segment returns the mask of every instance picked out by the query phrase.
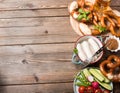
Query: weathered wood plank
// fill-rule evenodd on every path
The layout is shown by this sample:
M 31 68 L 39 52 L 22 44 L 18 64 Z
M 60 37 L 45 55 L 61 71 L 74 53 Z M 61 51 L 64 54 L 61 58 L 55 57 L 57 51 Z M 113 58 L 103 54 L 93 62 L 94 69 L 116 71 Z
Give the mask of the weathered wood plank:
M 63 8 L 68 6 L 68 4 L 70 4 L 72 0 L 58 0 L 60 1 L 52 0 L 41 0 L 43 1 L 39 0 L 33 0 L 35 1 L 31 0 L 23 0 L 25 1 L 19 0 L 8 0 L 10 1 L 6 0 L 1 0 L 0 3 L 0 10 L 9 10 L 24 9 L 31 9 L 46 8 Z M 120 6 L 119 4 L 119 0 L 111 0 L 111 6 Z
M 0 11 L 0 18 L 16 18 L 31 17 L 51 17 L 55 16 L 53 17 L 58 16 L 68 16 L 68 12 L 67 8 L 63 8 L 59 9 L 41 9 L 27 10 L 20 10 L 6 11 Z
M 22 84 L 31 84 L 35 83 L 33 84 L 40 83 L 50 83 L 57 82 L 55 83 L 62 82 L 69 82 L 73 81 L 74 77 L 81 68 L 80 69 L 79 65 L 77 66 L 70 62 L 57 62 L 47 63 L 43 62 L 35 63 L 29 63 L 28 61 L 28 64 L 1 64 L 0 67 L 0 85 L 5 85 Z
M 10 1 L 6 0 L 2 0 L 0 3 L 0 10 L 9 10 L 13 9 L 11 10 L 16 9 L 31 9 L 46 8 L 56 8 L 65 7 L 73 0 L 63 0 L 65 1 L 61 0 L 58 1 L 54 0 L 33 0 L 35 1 L 31 0 L 8 0 Z
M 1 53 L 0 51 L 0 64 L 12 64 L 16 63 L 19 64 L 24 63 L 23 61 L 25 60 L 31 63 L 31 62 L 35 61 L 36 62 L 57 62 L 55 61 L 62 62 L 67 62 L 71 61 L 73 46 L 74 48 L 74 43 L 69 43 L 71 44 L 49 44 L 37 45 L 33 45 L 17 46 L 1 46 L 0 49 Z
M 66 8 L 62 8 L 58 9 L 41 9 L 27 10 L 20 10 L 6 11 L 0 11 L 0 19 L 3 19 L 8 18 L 6 19 L 11 18 L 25 18 L 40 17 L 53 17 L 58 16 L 56 17 L 65 16 L 69 16 L 68 9 Z M 114 7 L 116 6 L 112 7 L 112 9 L 118 9 L 116 10 L 120 11 L 120 7 L 116 7 L 118 6 Z
M 111 0 L 110 6 L 120 6 L 120 0 Z
M 32 45 L 18 46 L 0 46 L 0 55 L 4 56 L 7 55 L 18 55 L 29 54 L 33 54 L 48 53 L 60 53 L 64 52 L 62 53 L 67 52 L 65 53 L 71 52 L 72 48 L 73 50 L 74 44 L 75 43 L 67 43 L 65 44 L 46 44 L 36 45 Z
M 44 84 L 30 85 L 23 85 L 9 86 L 0 86 L 0 93 L 73 93 L 73 84 L 71 83 L 60 83 L 56 84 Z
M 8 86 L 0 86 L 0 93 L 73 93 L 73 83 L 57 83 L 55 84 L 41 84 L 27 85 L 22 85 Z M 116 86 L 119 86 L 119 83 L 115 83 L 114 88 L 114 93 L 120 93 L 119 87 Z
M 120 7 L 114 6 L 116 7 L 112 7 L 112 9 L 115 9 L 119 11 L 120 13 Z
M 12 84 L 24 84 L 41 83 L 62 82 L 66 82 L 73 81 L 73 78 L 75 74 L 80 68 L 79 66 L 74 65 L 71 61 L 72 54 L 73 44 L 45 44 L 41 45 L 36 45 L 18 46 L 1 46 L 0 49 L 0 71 L 0 83 L 1 85 Z
M 0 27 L 20 27 L 24 26 L 22 27 L 29 26 L 40 26 L 51 27 L 55 27 L 59 26 L 64 27 L 65 26 L 64 23 L 68 24 L 69 22 L 69 17 L 41 17 L 43 18 L 39 17 L 41 18 L 22 18 L 8 19 L 0 19 Z
M 25 54 L 17 55 L 13 54 L 9 55 L 0 55 L 0 61 L 1 59 L 0 64 L 21 64 L 36 63 L 43 62 L 47 63 L 58 62 L 71 62 L 72 54 L 72 52 L 66 52 L 68 53 L 62 52 L 59 52 L 55 53 L 46 53 L 32 54 L 29 53 Z
M 6 11 L 0 11 L 0 19 L 4 18 L 2 19 L 7 18 L 23 18 L 30 17 L 28 18 L 37 17 L 51 17 L 60 16 L 58 17 L 63 16 L 69 16 L 68 9 L 66 8 L 62 8 L 58 9 L 41 9 L 27 10 L 20 10 Z M 115 7 L 115 6 L 111 8 L 116 9 L 119 11 L 120 11 L 120 7 Z
M 15 36 L 7 37 L 1 37 L 0 40 L 1 43 L 0 44 L 2 46 L 6 45 L 4 46 L 9 45 L 24 45 L 37 44 L 41 44 L 45 43 L 43 44 L 54 43 L 68 43 L 75 42 L 76 38 L 76 36 L 72 36 L 74 37 L 67 35 L 62 36 L 56 35 L 50 35 L 48 36 L 23 36 L 19 37 Z
M 4 28 L 0 28 L 0 38 L 7 37 L 11 37 L 9 36 L 14 37 L 16 36 L 17 37 L 22 37 L 23 35 L 23 37 L 27 36 L 25 37 L 30 36 L 28 37 L 37 36 L 48 36 L 49 38 L 49 35 L 60 35 L 58 36 L 63 35 L 67 35 L 71 36 L 71 37 L 76 35 L 76 34 L 72 29 L 71 25 L 68 23 L 70 22 L 66 23 L 62 22 L 64 23 L 59 24 L 61 23 L 57 23 L 60 25 L 56 27 L 56 24 L 53 23 L 53 26 L 48 26 L 46 27 L 42 26 L 28 27 L 18 27 Z M 61 27 L 61 24 L 66 25 L 63 27 Z
M 0 29 L 0 45 L 4 45 L 21 44 L 30 44 L 43 43 L 47 43 L 64 42 L 72 42 L 76 40 L 77 35 L 72 29 L 69 22 L 69 18 L 67 17 L 54 17 L 50 18 L 51 17 L 47 18 L 24 18 L 18 19 L 20 18 L 14 19 L 0 19 L 0 27 L 3 27 L 1 28 Z M 33 26 L 34 27 L 29 27 L 29 26 Z

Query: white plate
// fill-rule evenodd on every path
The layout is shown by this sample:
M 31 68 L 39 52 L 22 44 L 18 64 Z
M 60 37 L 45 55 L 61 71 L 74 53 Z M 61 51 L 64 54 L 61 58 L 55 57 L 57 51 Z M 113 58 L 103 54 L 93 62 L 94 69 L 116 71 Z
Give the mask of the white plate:
M 78 89 L 80 88 L 77 85 L 75 85 L 75 82 L 77 82 L 77 79 L 76 78 L 74 79 L 73 88 L 74 89 L 74 93 L 79 93 Z M 80 74 L 81 71 L 83 71 L 81 70 L 80 72 L 78 72 L 78 74 L 77 74 L 78 77 Z M 110 84 L 113 87 L 113 83 L 111 81 Z M 113 90 L 110 92 L 113 93 Z M 90 67 L 88 67 L 88 70 Z M 86 68 L 85 68 L 86 69 Z M 84 70 L 84 69 L 83 69 Z M 101 85 L 100 86 L 101 86 Z

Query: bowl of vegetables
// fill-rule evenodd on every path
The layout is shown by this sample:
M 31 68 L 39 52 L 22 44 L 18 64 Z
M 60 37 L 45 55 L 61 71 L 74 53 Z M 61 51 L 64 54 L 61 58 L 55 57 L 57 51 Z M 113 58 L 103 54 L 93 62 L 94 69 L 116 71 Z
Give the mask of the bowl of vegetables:
M 73 85 L 74 91 L 74 93 L 113 93 L 113 83 L 108 79 L 104 76 L 98 68 L 91 67 L 87 67 L 87 68 L 82 69 L 75 77 Z

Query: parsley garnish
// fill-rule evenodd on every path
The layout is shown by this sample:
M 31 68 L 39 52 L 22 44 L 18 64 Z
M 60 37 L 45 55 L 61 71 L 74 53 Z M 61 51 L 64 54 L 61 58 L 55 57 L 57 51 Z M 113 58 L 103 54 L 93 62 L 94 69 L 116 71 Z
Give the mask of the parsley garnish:
M 78 11 L 80 14 L 77 19 L 80 21 L 80 19 L 81 21 L 83 17 L 84 18 L 88 21 L 89 21 L 88 14 L 90 14 L 90 11 L 84 11 L 83 9 L 79 9 Z
M 97 25 L 99 26 L 94 26 L 95 29 L 99 30 L 100 34 L 101 33 L 106 31 L 106 28 L 101 26 L 102 25 Z
M 72 51 L 76 54 L 78 54 L 78 50 L 76 48 Z

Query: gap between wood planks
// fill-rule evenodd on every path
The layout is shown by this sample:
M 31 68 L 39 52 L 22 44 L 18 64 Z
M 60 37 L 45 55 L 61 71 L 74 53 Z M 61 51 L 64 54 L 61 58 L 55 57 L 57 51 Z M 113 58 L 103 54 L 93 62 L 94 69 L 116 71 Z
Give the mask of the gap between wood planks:
M 10 84 L 0 85 L 1 86 L 11 86 L 22 85 L 20 86 L 24 85 L 22 86 L 27 85 L 33 85 L 46 84 L 56 84 L 60 83 L 58 84 L 67 83 L 73 83 L 73 80 L 69 80 L 71 81 L 62 82 L 64 81 L 60 82 L 62 81 L 55 82 L 51 82 L 39 83 L 28 83 L 24 84 L 26 83 L 22 84 Z
M 0 19 L 8 19 L 23 18 L 38 18 L 42 17 L 40 18 L 45 17 L 69 17 L 69 15 L 67 7 L 65 8 L 55 8 L 41 9 L 30 9 L 18 10 L 20 9 L 16 10 L 4 10 L 0 11 L 1 12 Z M 119 11 L 120 9 L 120 7 L 113 7 L 111 8 L 115 9 Z
M 9 2 L 6 0 L 1 0 L 0 3 L 0 9 L 3 10 L 9 10 L 24 9 L 41 9 L 56 8 L 65 8 L 74 0 L 60 0 L 56 2 L 55 0 L 47 0 L 43 1 L 41 0 L 37 0 L 31 1 L 33 0 L 27 0 L 23 2 L 20 1 L 22 0 L 9 0 Z M 111 0 L 111 1 L 110 5 L 113 6 L 120 6 L 119 4 L 119 0 Z
M 49 44 L 53 45 L 51 44 L 72 44 L 70 43 L 74 44 L 74 41 L 71 42 L 58 42 L 46 43 L 33 43 L 21 44 L 10 44 L 0 45 L 1 46 L 20 46 L 33 45 L 40 45 L 45 44 L 43 45 L 47 44 L 45 45 Z

